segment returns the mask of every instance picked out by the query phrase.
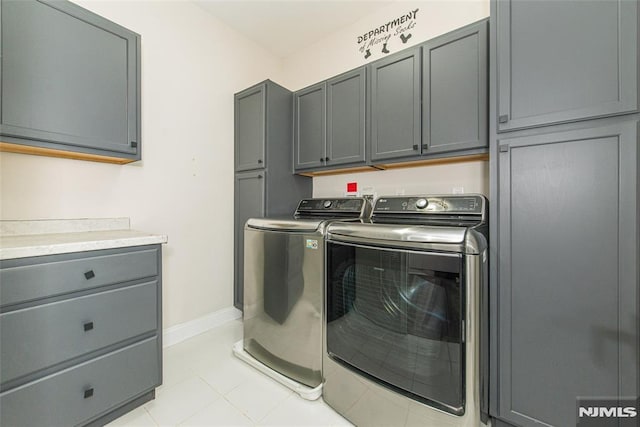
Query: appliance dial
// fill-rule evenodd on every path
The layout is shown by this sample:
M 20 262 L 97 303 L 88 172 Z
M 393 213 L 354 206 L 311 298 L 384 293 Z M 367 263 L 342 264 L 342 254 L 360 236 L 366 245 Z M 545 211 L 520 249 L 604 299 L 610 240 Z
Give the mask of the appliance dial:
M 332 205 L 332 201 L 330 200 L 325 200 L 323 203 L 323 207 L 326 208 L 330 208 Z
M 415 204 L 416 208 L 421 209 L 423 209 L 427 207 L 428 203 L 427 199 L 423 198 L 421 198 L 417 200 Z

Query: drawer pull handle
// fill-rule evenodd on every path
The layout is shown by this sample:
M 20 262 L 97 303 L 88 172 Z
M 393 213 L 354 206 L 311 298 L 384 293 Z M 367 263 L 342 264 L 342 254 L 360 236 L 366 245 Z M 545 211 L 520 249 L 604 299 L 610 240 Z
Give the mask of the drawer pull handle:
M 86 399 L 92 397 L 94 393 L 94 389 L 91 387 L 84 390 L 84 399 Z
M 89 271 L 84 273 L 85 278 L 88 280 L 89 280 L 95 277 L 95 274 L 93 270 L 91 270 Z
M 94 325 L 92 321 L 91 322 L 87 322 L 83 324 L 84 331 L 86 332 L 92 330 L 94 327 Z

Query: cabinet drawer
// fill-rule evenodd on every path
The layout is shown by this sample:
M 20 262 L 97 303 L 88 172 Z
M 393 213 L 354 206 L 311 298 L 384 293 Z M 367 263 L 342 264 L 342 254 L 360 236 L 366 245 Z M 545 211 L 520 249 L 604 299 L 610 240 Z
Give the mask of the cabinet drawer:
M 19 426 L 69 426 L 81 424 L 116 407 L 130 399 L 160 384 L 160 369 L 158 355 L 157 338 L 153 337 L 141 342 L 12 390 L 0 394 L 0 425 L 8 427 Z
M 158 326 L 157 299 L 158 285 L 157 280 L 128 287 L 0 314 L 0 360 L 0 378 L 3 383 L 27 374 L 144 333 L 156 330 Z
M 158 275 L 158 248 L 148 248 L 141 250 L 124 249 L 92 252 L 90 256 L 85 253 L 81 253 L 40 257 L 23 260 L 11 260 L 1 264 L 0 275 L 0 306 L 82 290 L 110 284 L 150 277 Z

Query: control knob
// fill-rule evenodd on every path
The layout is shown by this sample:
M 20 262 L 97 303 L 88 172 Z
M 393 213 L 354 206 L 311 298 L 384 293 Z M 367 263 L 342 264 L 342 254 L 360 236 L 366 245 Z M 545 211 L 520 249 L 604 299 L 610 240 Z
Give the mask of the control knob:
M 428 203 L 427 199 L 423 198 L 421 198 L 417 200 L 415 204 L 416 208 L 421 209 L 423 209 L 427 207 Z
M 323 207 L 326 208 L 330 208 L 332 205 L 332 201 L 330 200 L 325 200 L 323 203 Z

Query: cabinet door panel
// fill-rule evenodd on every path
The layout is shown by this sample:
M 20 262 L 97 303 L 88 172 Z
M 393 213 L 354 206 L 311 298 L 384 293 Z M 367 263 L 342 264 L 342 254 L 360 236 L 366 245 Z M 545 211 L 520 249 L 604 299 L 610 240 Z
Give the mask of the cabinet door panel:
M 546 1 L 512 0 L 497 2 L 498 109 L 498 130 L 508 130 L 615 114 L 637 110 L 638 77 L 637 72 L 638 2 L 625 0 L 576 2 L 572 1 Z
M 331 79 L 327 83 L 327 149 L 328 165 L 361 162 L 365 161 L 365 95 L 366 87 L 364 67 Z
M 371 104 L 371 160 L 389 159 L 420 154 L 421 135 L 420 80 L 420 48 L 414 48 L 373 63 L 370 68 L 371 82 L 370 92 Z
M 502 140 L 499 161 L 500 178 L 499 291 L 497 296 L 499 304 L 499 416 L 518 425 L 526 426 L 541 425 L 563 426 L 576 424 L 576 397 L 634 396 L 638 395 L 638 250 L 636 241 L 638 232 L 637 123 L 633 121 L 614 126 Z
M 262 171 L 258 172 L 253 172 L 237 174 L 235 180 L 235 204 L 234 245 L 235 261 L 234 296 L 234 304 L 237 308 L 242 309 L 243 301 L 243 289 L 244 227 L 247 220 L 254 217 L 259 218 L 265 216 L 265 201 L 266 197 L 265 190 L 266 172 Z
M 266 130 L 265 126 L 266 96 L 266 86 L 263 84 L 235 95 L 235 167 L 237 171 L 256 169 L 265 167 L 265 148 Z
M 488 145 L 487 122 L 488 63 L 487 52 L 487 21 L 456 31 L 428 42 L 423 46 L 423 145 L 423 154 L 484 147 Z
M 71 3 L 62 2 L 2 0 L 2 92 L 0 133 L 10 142 L 17 138 L 48 143 L 94 148 L 135 155 L 139 141 L 139 103 L 138 39 L 136 35 Z
M 325 162 L 326 153 L 325 149 L 326 135 L 326 85 L 324 82 L 295 93 L 295 126 L 294 143 L 295 169 L 318 167 L 323 166 Z

